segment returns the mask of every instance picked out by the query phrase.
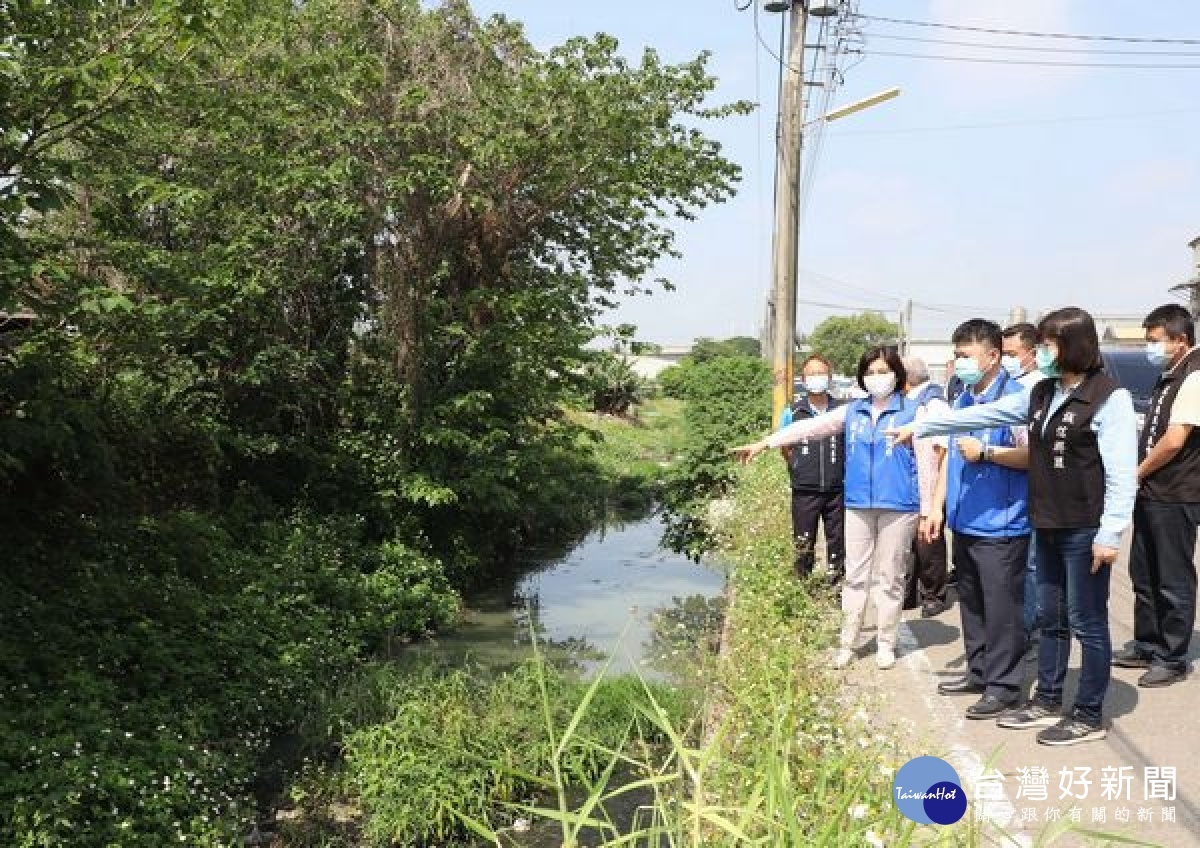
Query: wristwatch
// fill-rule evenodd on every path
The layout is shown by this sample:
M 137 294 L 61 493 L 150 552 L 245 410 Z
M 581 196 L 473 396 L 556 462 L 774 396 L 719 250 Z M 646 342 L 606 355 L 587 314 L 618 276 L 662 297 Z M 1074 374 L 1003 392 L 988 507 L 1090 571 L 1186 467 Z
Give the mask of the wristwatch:
M 990 445 L 986 445 L 983 451 L 983 459 L 988 462 L 992 462 L 994 455 L 994 447 Z

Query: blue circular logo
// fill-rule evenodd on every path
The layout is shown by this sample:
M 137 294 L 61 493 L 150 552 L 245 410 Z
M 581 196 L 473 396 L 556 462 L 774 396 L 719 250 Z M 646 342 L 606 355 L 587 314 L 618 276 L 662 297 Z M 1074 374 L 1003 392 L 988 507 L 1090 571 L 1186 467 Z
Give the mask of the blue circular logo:
M 893 783 L 893 798 L 898 809 L 905 817 L 917 823 L 947 825 L 957 822 L 966 814 L 967 799 L 956 771 L 948 762 L 934 756 L 922 756 L 909 761 L 896 773 Z

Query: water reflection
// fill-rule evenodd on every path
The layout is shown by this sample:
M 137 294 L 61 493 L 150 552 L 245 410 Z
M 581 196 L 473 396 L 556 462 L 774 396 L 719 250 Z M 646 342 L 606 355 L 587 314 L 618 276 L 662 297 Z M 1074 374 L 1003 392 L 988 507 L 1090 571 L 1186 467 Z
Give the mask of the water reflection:
M 715 654 L 719 648 L 720 631 L 724 616 L 725 600 L 723 596 L 712 597 L 696 594 L 685 598 L 674 598 L 670 605 L 655 611 L 652 617 L 652 634 L 643 648 L 643 663 L 659 675 L 672 679 L 685 680 L 700 672 L 703 668 L 705 659 Z
M 461 625 L 414 649 L 450 662 L 468 662 L 498 671 L 512 666 L 529 656 L 531 627 L 548 659 L 586 674 L 596 672 L 610 656 L 612 673 L 628 672 L 638 668 L 652 676 L 672 674 L 688 651 L 704 644 L 719 621 L 724 575 L 716 566 L 698 564 L 658 546 L 664 529 L 657 516 L 630 522 L 603 526 L 589 534 L 571 552 L 550 561 L 530 561 L 493 587 L 470 596 Z

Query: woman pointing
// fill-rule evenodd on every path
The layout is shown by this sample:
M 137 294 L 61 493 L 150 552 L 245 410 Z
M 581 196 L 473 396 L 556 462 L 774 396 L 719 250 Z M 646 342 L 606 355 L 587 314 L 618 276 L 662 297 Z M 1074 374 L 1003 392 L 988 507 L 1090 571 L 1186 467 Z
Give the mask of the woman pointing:
M 846 573 L 842 596 L 844 619 L 833 666 L 843 668 L 853 659 L 869 596 L 873 598 L 878 620 L 876 664 L 882 669 L 894 667 L 896 637 L 903 599 L 907 561 L 918 527 L 918 516 L 929 514 L 928 504 L 921 504 L 922 492 L 932 492 L 933 486 L 919 487 L 918 476 L 933 475 L 937 469 L 920 469 L 911 446 L 894 444 L 885 436 L 888 429 L 906 426 L 914 420 L 919 406 L 904 396 L 907 375 L 895 346 L 879 346 L 867 351 L 860 360 L 857 372 L 858 385 L 869 395 L 818 416 L 793 423 L 765 439 L 733 449 L 743 461 L 749 461 L 763 451 L 844 433 L 846 446 L 844 474 Z

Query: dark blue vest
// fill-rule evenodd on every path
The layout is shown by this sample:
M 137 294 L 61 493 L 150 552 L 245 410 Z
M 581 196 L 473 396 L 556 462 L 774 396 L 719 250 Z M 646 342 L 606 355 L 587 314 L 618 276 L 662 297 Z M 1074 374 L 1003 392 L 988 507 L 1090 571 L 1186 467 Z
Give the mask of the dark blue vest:
M 855 399 L 847 408 L 845 427 L 845 504 L 847 508 L 866 509 L 882 509 L 911 513 L 919 512 L 919 495 L 915 456 L 910 446 L 893 444 L 885 435 L 887 428 L 904 426 L 914 420 L 919 405 L 896 392 L 877 420 L 873 420 L 871 398 Z
M 948 453 L 946 512 L 948 526 L 953 532 L 988 538 L 1004 538 L 1028 535 L 1032 530 L 1028 514 L 1028 473 L 985 461 L 971 463 L 963 459 L 952 436 Z M 956 399 L 955 409 L 993 402 L 1005 396 L 1026 391 L 1018 381 L 1002 371 L 977 401 L 968 389 Z M 993 447 L 1014 447 L 1012 428 L 999 427 L 962 434 L 974 437 Z

